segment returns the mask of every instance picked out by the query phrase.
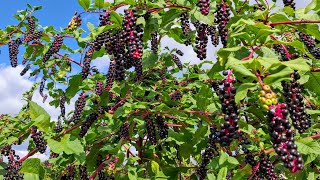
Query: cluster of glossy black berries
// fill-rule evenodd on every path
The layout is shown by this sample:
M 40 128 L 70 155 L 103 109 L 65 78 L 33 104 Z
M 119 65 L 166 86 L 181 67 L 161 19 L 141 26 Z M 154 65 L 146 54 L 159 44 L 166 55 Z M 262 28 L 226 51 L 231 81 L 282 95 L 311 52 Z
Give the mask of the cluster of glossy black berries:
M 82 24 L 81 15 L 76 12 L 75 13 L 68 25 L 68 29 L 69 31 L 73 31 L 77 29 Z
M 182 64 L 182 63 L 178 56 L 174 54 L 171 54 L 172 59 L 173 61 L 177 66 L 181 71 L 183 67 Z
M 206 51 L 208 40 L 207 32 L 208 28 L 208 25 L 203 23 L 197 24 L 200 22 L 196 22 L 195 24 L 197 33 L 196 39 L 195 44 L 196 42 L 195 49 L 196 54 L 197 52 L 197 57 L 201 60 L 205 59 L 206 57 Z
M 165 82 L 167 79 L 166 75 L 167 71 L 167 67 L 163 67 L 163 68 L 159 70 L 159 73 L 161 80 Z
M 107 75 L 106 80 L 106 84 L 105 89 L 108 93 L 109 92 L 113 85 L 113 84 L 115 77 L 115 70 L 116 62 L 114 61 L 110 61 L 109 69 L 107 74 L 106 77 Z
M 315 39 L 308 35 L 304 33 L 300 32 L 299 31 L 299 36 L 301 41 L 304 43 L 308 50 L 316 59 L 320 59 L 320 48 L 318 47 L 316 47 Z
M 79 135 L 80 137 L 84 137 L 91 126 L 97 119 L 98 118 L 98 114 L 94 113 L 91 113 L 87 118 L 85 122 L 83 124 L 82 122 L 81 129 Z
M 201 163 L 196 172 L 200 180 L 206 179 L 205 178 L 207 174 L 207 166 L 213 158 L 218 152 L 217 150 L 216 143 L 219 143 L 220 141 L 220 133 L 217 129 L 213 128 L 210 128 L 211 133 L 210 134 L 208 138 L 208 142 L 206 148 L 202 154 L 201 159 Z
M 299 74 L 296 70 L 292 75 L 293 80 L 289 83 L 289 82 L 282 81 L 282 86 L 284 91 L 284 95 L 286 99 L 286 103 L 290 114 L 290 118 L 292 119 L 292 123 L 295 128 L 301 133 L 308 129 L 311 125 L 311 119 L 310 115 L 306 113 L 305 108 L 305 106 L 301 92 L 303 89 L 303 85 L 302 85 L 297 81 L 301 78 Z
M 294 0 L 283 0 L 284 6 L 288 6 L 294 9 L 295 9 L 295 4 Z
M 183 35 L 188 39 L 183 43 L 188 46 L 189 45 L 191 44 L 191 40 L 189 36 L 189 34 L 191 31 L 189 17 L 187 12 L 185 12 L 180 15 L 180 20 L 183 33 Z
M 59 154 L 52 152 L 50 152 L 50 154 L 49 159 L 54 158 L 60 157 L 59 156 Z
M 266 10 L 265 6 L 264 6 L 261 4 L 258 4 L 254 5 L 253 9 L 255 10 L 253 11 L 258 11 L 259 10 L 263 11 Z
M 182 94 L 180 90 L 177 90 L 169 94 L 170 97 L 172 101 L 178 101 L 182 98 Z
M 87 167 L 84 165 L 79 165 L 79 172 L 80 180 L 89 180 L 88 174 L 87 171 Z
M 200 8 L 201 14 L 205 15 L 205 16 L 209 14 L 210 8 L 210 0 L 198 0 L 197 6 Z
M 103 83 L 99 81 L 96 83 L 95 93 L 99 96 L 101 96 L 103 92 Z
M 83 61 L 82 74 L 82 78 L 85 79 L 88 77 L 90 70 L 90 66 L 91 68 L 90 64 L 92 59 L 92 56 L 95 50 L 95 47 L 94 46 L 90 46 L 89 50 L 86 53 Z
M 72 122 L 77 123 L 79 122 L 81 118 L 81 114 L 85 106 L 86 102 L 86 96 L 87 96 L 83 91 L 79 96 L 76 102 L 75 103 L 75 108 L 74 113 L 72 117 L 69 122 L 69 124 Z
M 19 172 L 21 168 L 22 164 L 19 160 L 20 160 L 20 157 L 14 153 L 16 152 L 10 148 L 12 147 L 11 146 L 7 146 L 11 149 L 8 149 L 8 152 L 7 152 L 3 155 L 8 156 L 8 162 L 6 167 L 5 168 L 6 172 L 3 179 L 6 180 L 23 180 L 23 174 L 20 174 Z
M 49 48 L 48 50 L 43 57 L 42 61 L 44 62 L 44 63 L 48 61 L 53 54 L 58 53 L 63 43 L 63 36 L 59 35 L 56 35 L 53 42 Z
M 54 129 L 54 130 L 56 133 L 60 133 L 63 129 L 63 128 L 61 120 L 58 120 Z
M 274 45 L 273 46 L 274 51 L 275 51 L 281 56 L 281 60 L 285 61 L 289 61 L 288 60 L 297 58 L 300 55 L 297 53 L 290 54 L 288 50 L 289 49 L 288 46 L 279 44 L 276 44 Z
M 20 73 L 20 76 L 24 76 L 31 67 L 30 63 L 29 65 L 28 63 Z
M 162 116 L 160 115 L 156 115 L 156 119 L 157 125 L 159 136 L 162 139 L 164 139 L 168 137 L 168 132 L 169 128 L 167 124 L 165 122 Z
M 217 93 L 221 102 L 221 105 L 222 111 L 225 115 L 224 117 L 225 121 L 221 126 L 221 144 L 222 146 L 226 146 L 230 144 L 232 141 L 234 137 L 235 139 L 237 135 L 236 131 L 239 129 L 238 125 L 239 117 L 238 119 L 239 111 L 239 110 L 235 102 L 235 98 L 236 90 L 233 84 L 235 81 L 235 79 L 231 78 L 227 71 L 222 72 L 226 77 L 225 79 L 218 82 L 219 86 L 219 89 Z
M 228 32 L 228 28 L 227 30 L 226 26 L 229 20 L 230 12 L 230 6 L 223 1 L 221 3 L 217 4 L 217 8 L 215 16 L 215 20 L 214 20 L 218 25 L 218 30 L 222 45 L 225 47 L 227 46 Z
M 38 32 L 24 36 L 23 40 L 26 42 L 35 41 L 39 40 L 42 36 L 42 33 L 44 32 L 40 31 Z
M 211 37 L 211 41 L 212 45 L 214 45 L 216 48 L 219 44 L 219 33 L 217 31 L 215 26 L 209 26 L 208 29 L 207 33 L 209 34 L 207 35 Z
M 272 107 L 270 111 L 268 112 L 268 116 L 270 123 L 269 122 L 269 127 L 271 138 L 272 143 L 276 153 L 279 155 L 280 160 L 284 162 L 284 166 L 289 169 L 290 169 L 291 172 L 295 172 L 303 169 L 303 162 L 302 158 L 300 154 L 297 150 L 297 146 L 294 142 L 294 133 L 292 129 L 291 130 L 291 126 L 290 122 L 287 117 L 288 113 L 287 106 L 286 104 L 279 104 L 273 107 Z
M 124 11 L 125 14 L 123 22 L 124 33 L 123 35 L 125 39 L 125 43 L 126 42 L 129 55 L 131 57 L 134 59 L 140 59 L 142 55 L 143 51 L 142 36 L 143 29 L 138 25 L 137 26 L 136 22 L 138 15 L 136 11 L 131 9 L 129 9 Z
M 9 51 L 9 56 L 10 62 L 12 67 L 16 67 L 17 65 L 18 57 L 17 57 L 19 53 L 19 49 L 18 49 L 21 44 L 22 44 L 22 40 L 19 38 L 15 39 L 17 40 L 12 40 L 8 43 Z
M 60 98 L 60 105 L 59 103 L 61 113 L 61 117 L 65 118 L 65 110 L 66 96 L 65 92 L 63 92 Z
M 120 128 L 120 132 L 119 135 L 120 133 L 120 138 L 127 139 L 130 137 L 129 132 L 129 130 L 130 126 L 128 122 L 127 121 L 125 122 L 124 123 Z
M 46 81 L 46 79 L 44 76 L 41 80 L 39 88 L 39 93 L 44 99 L 45 95 L 44 93 L 43 93 Z
M 103 162 L 103 156 L 100 154 L 98 154 L 96 162 L 96 166 L 99 167 Z M 104 171 L 99 171 L 98 176 L 98 180 L 106 180 L 107 179 L 106 175 Z
M 185 55 L 184 54 L 181 50 L 176 50 L 176 53 L 181 56 Z
M 75 178 L 75 165 L 71 164 L 73 165 L 69 165 L 67 171 L 68 172 L 64 174 L 61 178 L 61 180 L 74 180 Z
M 146 124 L 147 137 L 149 141 L 152 145 L 155 145 L 157 143 L 156 136 L 156 128 L 153 120 L 149 118 L 148 118 L 145 120 Z
M 35 21 L 33 17 L 34 16 L 29 16 L 27 17 L 28 25 L 28 34 L 33 34 L 35 30 Z
M 278 176 L 274 169 L 274 166 L 270 160 L 270 156 L 263 153 L 260 155 L 259 156 L 259 161 L 258 163 L 255 167 L 256 170 L 255 175 L 253 179 L 258 180 L 264 179 L 273 180 L 277 180 L 278 178 Z
M 158 37 L 158 33 L 156 32 L 152 32 L 151 35 L 151 49 L 155 55 L 156 53 L 157 55 L 158 49 L 158 40 L 159 42 Z
M 31 129 L 31 137 L 33 140 L 35 144 L 37 149 L 38 149 L 40 153 L 45 153 L 47 146 L 45 141 L 42 135 L 42 132 L 38 131 L 37 127 L 36 126 L 32 126 Z

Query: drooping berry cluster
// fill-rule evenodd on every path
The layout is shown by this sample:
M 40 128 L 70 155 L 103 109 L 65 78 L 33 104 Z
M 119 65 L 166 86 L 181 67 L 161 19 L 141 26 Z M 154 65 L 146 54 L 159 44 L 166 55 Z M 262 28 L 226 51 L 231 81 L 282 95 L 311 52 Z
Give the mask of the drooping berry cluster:
M 65 110 L 66 96 L 65 92 L 63 92 L 60 98 L 60 105 L 59 103 L 61 113 L 61 117 L 65 118 Z
M 284 166 L 289 169 L 290 169 L 291 172 L 295 172 L 303 169 L 303 162 L 302 158 L 300 154 L 297 150 L 297 146 L 294 142 L 294 133 L 291 127 L 290 121 L 287 118 L 288 113 L 287 106 L 286 104 L 279 104 L 275 106 L 268 112 L 269 123 L 269 127 L 271 138 L 272 143 L 276 153 L 279 155 L 280 160 L 284 162 Z
M 123 22 L 124 33 L 125 43 L 126 41 L 129 56 L 133 58 L 134 59 L 140 59 L 142 55 L 143 49 L 142 42 L 141 37 L 142 39 L 142 33 L 143 31 L 141 27 L 136 24 L 136 22 L 138 15 L 136 11 L 134 10 L 129 9 L 124 11 L 125 14 Z
M 283 0 L 284 6 L 288 6 L 294 9 L 295 9 L 295 4 L 294 0 Z
M 106 175 L 104 171 L 99 171 L 98 176 L 98 180 L 106 180 L 107 179 Z M 103 163 L 103 156 L 100 154 L 99 153 L 96 161 L 97 168 L 98 167 Z
M 68 166 L 67 173 L 62 176 L 61 179 L 62 180 L 74 180 L 75 178 L 75 165 L 72 164 Z
M 38 131 L 38 130 L 36 126 L 32 126 L 31 129 L 31 137 L 33 140 L 36 146 L 40 153 L 45 153 L 46 149 L 47 148 L 46 143 L 42 135 L 42 132 Z
M 120 134 L 120 138 L 127 139 L 130 137 L 129 132 L 129 128 L 130 126 L 128 122 L 126 120 L 126 123 L 125 121 L 123 125 L 122 125 L 120 129 L 120 133 L 118 134 Z
M 95 91 L 98 96 L 101 96 L 103 92 L 103 83 L 99 81 L 96 83 L 96 86 Z
M 164 139 L 168 137 L 168 131 L 169 127 L 168 126 L 165 122 L 162 116 L 160 115 L 156 115 L 156 119 L 157 125 L 159 136 L 162 139 Z
M 42 36 L 43 32 L 44 31 L 40 31 L 38 32 L 24 36 L 23 40 L 26 42 L 35 41 L 39 40 Z
M 151 35 L 151 49 L 155 55 L 156 53 L 157 55 L 158 49 L 158 33 L 156 32 L 152 32 Z
M 68 25 L 68 29 L 69 31 L 73 31 L 77 29 L 82 24 L 81 15 L 76 12 L 75 13 Z
M 290 54 L 288 51 L 288 46 L 284 45 L 276 44 L 274 45 L 273 46 L 273 50 L 277 52 L 281 57 L 281 60 L 286 61 L 290 60 L 291 59 L 297 58 L 298 56 L 298 54 L 296 53 Z
M 8 160 L 7 167 L 5 167 L 6 173 L 4 175 L 4 180 L 23 180 L 23 174 L 20 174 L 19 172 L 21 168 L 22 164 L 19 160 L 20 160 L 20 158 L 19 156 L 15 154 L 15 151 L 11 149 L 11 145 L 10 148 L 6 154 L 7 157 L 8 155 Z
M 303 89 L 303 85 L 302 85 L 297 81 L 301 78 L 299 74 L 296 70 L 292 75 L 293 80 L 290 83 L 288 82 L 283 81 L 282 84 L 284 92 L 284 95 L 286 99 L 286 103 L 290 114 L 290 118 L 292 119 L 292 123 L 295 128 L 301 133 L 308 129 L 311 125 L 311 122 L 310 115 L 306 113 L 305 109 L 305 105 L 303 99 L 303 95 L 302 97 L 301 92 Z
M 315 40 L 315 39 L 308 35 L 304 33 L 300 32 L 299 31 L 299 36 L 301 41 L 304 43 L 308 50 L 316 59 L 320 59 L 320 48 L 318 47 L 316 47 Z
M 53 54 L 58 53 L 63 43 L 63 36 L 59 35 L 56 35 L 53 42 L 49 48 L 48 50 L 43 57 L 43 63 L 47 62 Z
M 264 179 L 273 180 L 277 180 L 278 178 L 278 177 L 274 169 L 274 167 L 272 163 L 269 158 L 270 158 L 268 154 L 267 155 L 263 153 L 259 156 L 259 161 L 257 165 L 254 167 L 257 169 L 255 173 L 254 179 L 257 180 Z
M 109 69 L 107 74 L 106 77 L 107 75 L 106 81 L 106 85 L 105 89 L 108 93 L 109 92 L 113 85 L 113 84 L 115 77 L 115 70 L 116 62 L 114 61 L 110 61 Z
M 235 81 L 235 79 L 231 78 L 231 71 L 229 74 L 225 71 L 223 75 L 227 76 L 225 79 L 218 82 L 220 86 L 219 85 L 219 90 L 217 93 L 221 102 L 221 105 L 222 111 L 225 115 L 224 116 L 225 121 L 221 126 L 221 145 L 224 146 L 228 146 L 237 135 L 236 132 L 238 129 L 238 125 L 239 117 L 238 119 L 239 111 L 239 110 L 235 102 L 235 96 L 236 90 L 233 84 Z
M 176 50 L 176 53 L 181 56 L 185 55 L 184 54 L 181 50 Z
M 98 114 L 94 113 L 91 113 L 87 118 L 85 122 L 83 124 L 82 122 L 81 129 L 79 135 L 80 137 L 84 137 L 91 126 L 97 119 L 98 118 Z
M 80 180 L 89 180 L 89 178 L 87 172 L 87 167 L 84 165 L 79 165 L 79 172 Z
M 205 16 L 209 14 L 210 8 L 210 0 L 198 0 L 197 6 L 200 8 L 201 14 L 205 15 Z
M 39 88 L 39 93 L 44 99 L 45 95 L 44 93 L 43 93 L 46 81 L 46 79 L 44 76 L 41 80 Z
M 191 31 L 189 20 L 189 17 L 187 12 L 185 12 L 180 15 L 180 20 L 183 33 L 183 35 L 188 39 L 183 43 L 188 46 L 189 45 L 191 44 L 191 41 L 189 37 L 189 34 Z
M 20 73 L 20 76 L 24 76 L 31 67 L 30 63 L 29 65 L 28 63 Z
M 269 106 L 275 105 L 278 104 L 277 98 L 276 98 L 277 96 L 271 89 L 269 85 L 263 85 L 262 88 L 264 88 L 260 91 L 259 95 L 259 99 L 262 104 L 262 105 L 265 109 L 269 110 Z
M 77 123 L 79 122 L 81 118 L 81 114 L 85 106 L 86 102 L 85 103 L 86 99 L 86 95 L 83 91 L 79 96 L 76 102 L 75 103 L 75 108 L 74 113 L 70 121 L 69 120 L 69 125 L 72 122 Z
M 56 133 L 60 133 L 63 129 L 63 128 L 61 120 L 58 120 L 54 129 L 54 130 Z
M 155 145 L 157 143 L 156 136 L 156 128 L 153 120 L 149 118 L 148 118 L 145 120 L 146 124 L 147 137 L 149 141 L 152 145 Z
M 9 56 L 10 62 L 12 67 L 16 67 L 17 65 L 18 57 L 17 57 L 19 53 L 19 49 L 18 49 L 21 44 L 22 44 L 22 40 L 19 38 L 15 39 L 17 40 L 13 40 L 8 43 L 9 51 Z
M 183 66 L 182 67 L 182 63 L 178 56 L 174 54 L 171 54 L 172 59 L 175 64 L 177 65 L 180 70 L 182 70 Z
M 28 25 L 28 34 L 33 34 L 35 30 L 35 21 L 33 17 L 34 16 L 29 16 L 27 17 Z
M 95 50 L 95 47 L 93 46 L 91 46 L 87 52 L 86 52 L 83 63 L 82 72 L 82 78 L 85 79 L 88 77 L 90 70 L 91 65 L 90 65 L 92 58 L 92 56 Z
M 206 57 L 206 49 L 208 41 L 207 32 L 208 25 L 203 23 L 198 24 L 200 25 L 195 24 L 197 32 L 196 42 L 195 49 L 196 54 L 197 52 L 197 57 L 201 60 L 205 59 Z
M 212 45 L 214 45 L 216 48 L 219 44 L 219 35 L 217 31 L 215 26 L 209 26 L 208 28 L 207 35 L 211 37 L 211 41 Z
M 175 91 L 169 94 L 170 97 L 172 101 L 178 101 L 182 98 L 182 94 L 180 90 L 176 90 L 178 91 Z
M 226 26 L 229 21 L 230 12 L 230 8 L 228 4 L 225 3 L 225 1 L 220 2 L 222 3 L 217 4 L 217 8 L 215 16 L 215 20 L 214 20 L 218 25 L 218 30 L 222 45 L 225 47 L 227 46 L 228 32 L 228 28 L 227 30 Z
M 208 142 L 206 148 L 202 154 L 201 159 L 201 163 L 196 172 L 200 180 L 206 179 L 205 178 L 207 174 L 207 166 L 210 162 L 213 159 L 214 155 L 218 153 L 216 145 L 216 143 L 219 143 L 220 139 L 220 133 L 217 129 L 213 128 L 210 128 L 211 133 L 210 134 L 208 138 Z

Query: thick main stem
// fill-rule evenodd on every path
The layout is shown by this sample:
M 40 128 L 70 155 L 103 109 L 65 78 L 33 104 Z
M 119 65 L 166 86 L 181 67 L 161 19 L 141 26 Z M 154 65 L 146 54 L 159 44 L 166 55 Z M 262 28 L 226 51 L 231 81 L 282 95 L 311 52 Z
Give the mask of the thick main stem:
M 297 21 L 292 21 L 280 22 L 268 23 L 268 25 L 273 26 L 281 25 L 296 24 L 313 24 L 320 23 L 320 20 L 295 20 Z

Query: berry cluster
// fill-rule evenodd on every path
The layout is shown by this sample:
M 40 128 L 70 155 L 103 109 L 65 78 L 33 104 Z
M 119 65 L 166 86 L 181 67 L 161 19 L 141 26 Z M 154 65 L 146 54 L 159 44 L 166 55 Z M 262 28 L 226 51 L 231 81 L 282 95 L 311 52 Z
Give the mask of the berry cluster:
M 66 96 L 65 92 L 63 92 L 60 98 L 60 105 L 59 103 L 60 107 L 61 115 L 64 119 L 65 117 L 65 110 Z
M 217 31 L 215 26 L 211 26 L 209 27 L 208 28 L 208 32 L 207 30 L 208 36 L 212 37 L 211 38 L 211 42 L 213 46 L 214 45 L 216 48 L 219 44 L 219 35 Z
M 315 39 L 308 35 L 304 33 L 300 32 L 299 31 L 299 36 L 301 41 L 305 44 L 308 50 L 316 59 L 320 59 L 320 48 L 318 47 L 316 47 L 315 40 Z
M 75 165 L 71 164 L 73 165 L 69 165 L 68 168 L 67 173 L 62 176 L 61 179 L 62 180 L 74 180 L 75 178 Z
M 151 119 L 147 119 L 145 120 L 146 124 L 147 137 L 149 141 L 152 145 L 155 145 L 157 143 L 156 136 L 156 128 L 153 120 Z
M 55 36 L 54 40 L 50 47 L 49 48 L 49 49 L 45 54 L 43 57 L 43 59 L 42 59 L 44 63 L 48 61 L 53 54 L 58 53 L 58 52 L 60 49 L 63 43 L 63 36 L 59 35 L 58 35 L 56 36 Z
M 199 26 L 196 22 L 195 27 L 196 25 L 197 35 L 196 39 L 195 52 L 197 53 L 197 57 L 201 60 L 205 59 L 206 57 L 206 49 L 208 41 L 207 33 L 208 25 L 203 23 L 200 23 Z
M 170 97 L 172 101 L 177 101 L 181 99 L 182 98 L 182 94 L 180 90 L 176 90 L 178 91 L 175 91 L 169 94 Z
M 42 36 L 43 32 L 41 31 L 28 35 L 27 35 L 22 39 L 26 42 L 35 41 L 39 40 Z
M 157 55 L 158 49 L 158 33 L 156 32 L 152 32 L 151 35 L 151 49 L 155 55 L 156 53 Z
M 217 8 L 215 16 L 215 20 L 214 20 L 218 25 L 218 30 L 222 45 L 225 47 L 227 46 L 228 32 L 228 28 L 227 30 L 226 26 L 229 20 L 230 12 L 230 6 L 223 1 L 221 3 L 217 4 Z
M 106 81 L 106 85 L 105 89 L 108 93 L 109 92 L 113 85 L 113 84 L 115 77 L 115 70 L 116 62 L 114 61 L 110 61 L 109 69 L 107 74 L 106 77 L 107 75 Z
M 87 172 L 87 167 L 84 165 L 79 165 L 79 172 L 80 180 L 89 180 L 89 178 Z
M 20 73 L 20 76 L 24 76 L 31 67 L 30 63 L 29 65 L 28 63 Z
M 182 13 L 180 16 L 180 20 L 183 33 L 184 36 L 187 37 L 187 40 L 184 42 L 187 46 L 191 44 L 191 41 L 189 37 L 189 33 L 191 32 L 191 28 L 190 27 L 188 13 L 186 12 Z
M 16 67 L 17 65 L 18 58 L 17 57 L 19 53 L 19 49 L 18 49 L 21 44 L 22 44 L 22 40 L 20 38 L 16 38 L 18 39 L 9 42 L 8 44 L 9 50 L 9 54 L 10 62 L 12 67 Z
M 107 178 L 105 173 L 103 172 L 105 171 L 99 171 L 98 176 L 98 180 L 106 180 Z M 101 166 L 99 165 L 103 163 L 103 158 L 101 154 L 98 154 L 98 156 L 96 162 L 97 167 Z
M 182 67 L 182 63 L 178 56 L 174 54 L 171 54 L 172 59 L 175 64 L 177 65 L 180 70 L 182 70 L 183 66 Z
M 125 39 L 124 39 L 127 45 L 128 52 L 130 57 L 131 57 L 134 59 L 140 59 L 142 55 L 143 51 L 142 39 L 141 39 L 143 34 L 142 33 L 143 31 L 141 27 L 137 25 L 136 24 L 137 16 L 138 16 L 136 11 L 134 10 L 128 9 L 130 10 L 125 10 L 125 14 L 123 22 L 124 33 L 123 35 Z
M 54 130 L 56 133 L 60 133 L 63 129 L 63 128 L 61 120 L 58 120 L 54 129 Z
M 274 52 L 275 50 L 279 55 L 280 53 L 281 59 L 281 60 L 286 61 L 290 60 L 291 59 L 297 58 L 298 56 L 298 54 L 296 53 L 291 54 L 288 52 L 288 46 L 284 45 L 277 44 L 273 45 Z M 287 50 L 285 50 L 286 48 Z
M 283 0 L 284 6 L 288 6 L 294 9 L 295 9 L 295 4 L 294 0 Z
M 130 126 L 128 122 L 127 121 L 125 122 L 124 123 L 120 128 L 120 138 L 127 139 L 130 137 L 129 132 L 129 130 Z
M 35 21 L 33 17 L 32 16 L 28 16 L 27 20 L 28 22 L 28 34 L 33 34 L 35 30 Z
M 78 13 L 76 11 L 75 13 L 68 25 L 68 30 L 70 31 L 72 31 L 76 30 L 80 25 L 81 27 L 82 22 L 80 14 L 76 14 Z
M 7 167 L 5 167 L 6 172 L 4 176 L 4 180 L 23 180 L 23 174 L 20 174 L 19 172 L 21 168 L 22 164 L 19 160 L 20 160 L 20 158 L 19 156 L 15 154 L 15 151 L 11 149 L 11 145 L 10 148 L 9 152 L 7 156 L 8 156 L 8 160 Z
M 254 11 L 258 11 L 259 10 L 263 11 L 267 9 L 261 4 L 256 4 L 255 6 L 254 4 L 254 8 L 253 6 Z
M 95 91 L 96 95 L 101 96 L 103 92 L 103 83 L 99 81 L 96 83 L 96 86 Z
M 265 109 L 269 110 L 269 106 L 275 105 L 278 104 L 277 98 L 276 98 L 277 96 L 271 89 L 269 85 L 263 85 L 262 88 L 264 88 L 260 91 L 259 95 L 259 99 L 262 104 L 262 105 Z
M 176 50 L 176 53 L 181 56 L 185 55 L 184 54 L 181 50 Z
M 284 92 L 284 95 L 286 99 L 286 103 L 290 114 L 290 118 L 292 119 L 292 123 L 295 128 L 301 133 L 308 129 L 311 125 L 310 115 L 306 113 L 305 109 L 305 105 L 303 99 L 303 95 L 302 97 L 301 92 L 303 89 L 303 85 L 299 84 L 298 80 L 300 79 L 300 75 L 296 70 L 292 75 L 293 80 L 290 83 L 283 81 L 282 84 Z
M 159 115 L 156 115 L 156 119 L 157 125 L 159 136 L 162 139 L 164 139 L 168 137 L 168 131 L 169 127 L 168 126 L 164 121 L 163 117 Z
M 36 126 L 32 126 L 31 129 L 31 137 L 33 140 L 36 146 L 40 153 L 45 153 L 46 149 L 47 148 L 46 143 L 42 135 L 42 132 L 38 131 Z
M 46 81 L 46 79 L 44 76 L 41 80 L 39 88 L 39 94 L 43 97 L 45 97 L 45 94 L 43 94 L 44 89 Z
M 239 111 L 239 110 L 235 102 L 235 96 L 236 90 L 232 84 L 236 81 L 235 80 L 231 78 L 227 71 L 223 71 L 223 75 L 228 76 L 223 80 L 219 81 L 219 89 L 217 93 L 221 102 L 221 105 L 222 111 L 225 115 L 224 117 L 225 121 L 221 126 L 221 133 L 220 131 L 221 139 L 221 144 L 222 146 L 226 146 L 230 144 L 233 139 L 237 136 L 236 131 L 239 129 L 238 125 L 239 117 L 238 119 Z
M 83 124 L 82 122 L 81 129 L 79 135 L 80 137 L 84 137 L 86 134 L 88 130 L 91 126 L 97 119 L 98 118 L 98 114 L 94 113 L 91 113 L 87 118 L 85 122 Z
M 274 165 L 271 163 L 269 155 L 262 153 L 259 157 L 259 161 L 255 168 L 258 168 L 255 173 L 255 178 L 253 179 L 259 180 L 261 179 L 276 180 L 278 179 L 278 177 L 274 169 Z
M 208 138 L 208 142 L 206 148 L 202 154 L 201 161 L 201 163 L 199 167 L 196 172 L 200 180 L 201 180 L 205 179 L 207 172 L 207 166 L 213 158 L 216 152 L 216 154 L 218 153 L 217 150 L 216 143 L 219 143 L 220 141 L 220 133 L 217 129 L 213 128 L 210 128 L 211 133 Z
M 87 51 L 85 56 L 84 58 L 82 70 L 82 78 L 85 79 L 88 77 L 90 70 L 90 66 L 91 68 L 90 64 L 92 59 L 92 56 L 95 50 L 95 47 L 93 46 L 91 46 L 88 51 Z
M 289 168 L 291 172 L 295 172 L 303 169 L 303 162 L 302 158 L 300 154 L 297 150 L 297 146 L 294 142 L 294 133 L 292 129 L 291 130 L 291 125 L 288 119 L 287 118 L 288 113 L 287 106 L 286 104 L 279 104 L 275 106 L 268 112 L 268 117 L 270 122 L 269 127 L 272 142 L 276 153 L 280 156 L 280 161 L 281 159 L 284 163 L 285 168 Z
M 167 69 L 168 68 L 164 67 L 160 70 L 159 69 L 159 74 L 161 78 L 161 79 L 164 83 L 167 79 L 166 76 Z
M 210 6 L 210 0 L 198 0 L 197 6 L 199 7 L 202 14 L 206 16 L 207 15 L 209 14 Z
M 74 113 L 70 121 L 69 120 L 69 125 L 72 122 L 76 123 L 80 121 L 81 117 L 81 114 L 85 106 L 86 102 L 85 103 L 86 99 L 86 95 L 83 91 L 79 96 L 76 102 L 75 103 L 75 108 Z

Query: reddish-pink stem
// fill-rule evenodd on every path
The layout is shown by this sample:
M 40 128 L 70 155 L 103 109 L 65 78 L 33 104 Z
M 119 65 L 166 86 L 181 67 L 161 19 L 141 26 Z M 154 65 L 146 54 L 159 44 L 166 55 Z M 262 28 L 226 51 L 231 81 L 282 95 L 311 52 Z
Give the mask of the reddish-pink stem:
M 320 20 L 295 20 L 297 21 L 292 21 L 280 22 L 268 23 L 268 25 L 273 26 L 280 25 L 295 24 L 313 24 L 320 23 Z
M 23 162 L 25 160 L 29 157 L 33 155 L 38 152 L 38 151 L 37 147 L 36 149 L 34 149 L 31 151 L 26 155 L 19 160 L 19 162 Z
M 104 166 L 104 162 L 110 159 L 110 155 L 107 155 L 106 157 L 98 167 L 95 171 L 93 175 L 88 179 L 92 180 L 96 179 L 95 178 L 98 174 L 103 168 Z
M 288 50 L 284 44 L 280 44 L 284 51 L 285 51 L 286 56 L 290 61 L 291 59 L 291 55 Z M 275 40 L 279 40 L 278 41 L 280 40 L 273 35 L 270 35 L 271 38 Z

